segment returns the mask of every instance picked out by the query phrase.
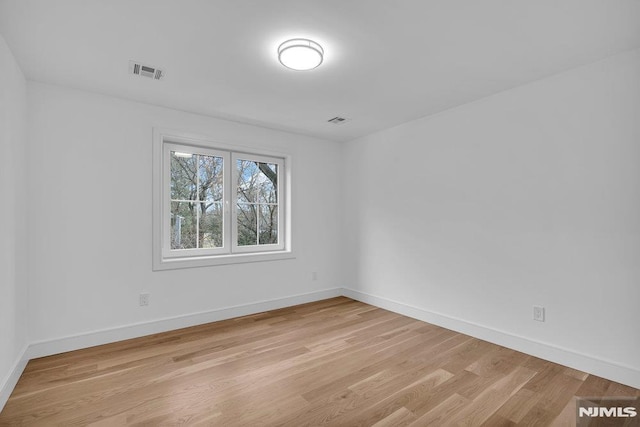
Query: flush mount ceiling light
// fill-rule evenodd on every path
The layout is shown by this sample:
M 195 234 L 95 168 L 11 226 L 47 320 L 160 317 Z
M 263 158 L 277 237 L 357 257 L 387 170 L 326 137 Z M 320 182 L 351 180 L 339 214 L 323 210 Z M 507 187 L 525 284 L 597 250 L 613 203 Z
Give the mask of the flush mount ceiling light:
M 317 67 L 323 62 L 324 50 L 318 43 L 308 39 L 292 39 L 284 42 L 278 47 L 278 58 L 281 64 L 288 68 L 298 71 L 302 71 L 311 70 Z

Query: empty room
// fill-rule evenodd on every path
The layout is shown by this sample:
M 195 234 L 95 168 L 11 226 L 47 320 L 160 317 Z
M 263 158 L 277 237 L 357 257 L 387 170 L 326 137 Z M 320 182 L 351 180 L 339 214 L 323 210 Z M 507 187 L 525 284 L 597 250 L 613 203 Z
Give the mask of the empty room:
M 558 426 L 640 426 L 640 0 L 394 0 L 0 0 L 0 426 Z

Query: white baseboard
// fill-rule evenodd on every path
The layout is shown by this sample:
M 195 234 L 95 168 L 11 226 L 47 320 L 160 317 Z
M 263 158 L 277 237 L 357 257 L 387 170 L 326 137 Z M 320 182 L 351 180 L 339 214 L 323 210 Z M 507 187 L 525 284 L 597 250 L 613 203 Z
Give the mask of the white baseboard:
M 0 385 L 0 412 L 1 412 L 15 387 L 27 364 L 29 360 L 27 356 L 28 345 L 25 346 L 14 363 L 7 376 Z
M 640 388 L 640 370 L 611 361 L 605 360 L 551 344 L 537 341 L 503 331 L 422 309 L 418 307 L 348 288 L 342 288 L 343 295 L 356 300 L 458 332 L 550 361 L 636 388 Z
M 26 356 L 31 359 L 60 353 L 124 340 L 178 329 L 267 311 L 330 298 L 343 295 L 340 287 L 330 289 L 267 300 L 246 304 L 222 308 L 209 311 L 196 313 L 106 329 L 44 341 L 34 342 L 29 346 Z

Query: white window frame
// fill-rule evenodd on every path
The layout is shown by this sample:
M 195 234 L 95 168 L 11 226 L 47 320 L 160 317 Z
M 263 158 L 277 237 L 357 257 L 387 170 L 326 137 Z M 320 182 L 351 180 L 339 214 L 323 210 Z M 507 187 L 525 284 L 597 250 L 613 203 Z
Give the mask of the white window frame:
M 200 256 L 208 256 L 224 254 L 228 252 L 231 245 L 231 237 L 228 231 L 230 212 L 228 199 L 230 183 L 224 180 L 223 191 L 224 220 L 223 223 L 223 246 L 219 248 L 215 248 L 199 249 L 195 248 L 189 249 L 171 249 L 171 243 L 170 216 L 166 214 L 170 211 L 171 203 L 170 184 L 171 179 L 170 172 L 170 155 L 171 151 L 180 152 L 196 155 L 205 155 L 219 157 L 223 158 L 223 176 L 225 175 L 230 164 L 230 152 L 168 142 L 163 143 L 163 182 L 167 184 L 164 185 L 162 222 L 163 220 L 162 252 L 163 258 L 180 258 Z
M 270 157 L 261 155 L 238 152 L 231 152 L 232 181 L 231 198 L 231 203 L 233 215 L 231 215 L 231 230 L 232 234 L 231 243 L 231 251 L 234 253 L 243 253 L 256 252 L 256 248 L 260 248 L 260 252 L 276 251 L 284 249 L 284 240 L 280 235 L 280 231 L 283 223 L 281 203 L 284 185 L 278 182 L 277 190 L 278 194 L 277 198 L 278 202 L 278 244 L 262 245 L 252 246 L 254 245 L 242 246 L 237 245 L 237 192 L 235 186 L 238 180 L 238 172 L 236 166 L 237 160 L 246 160 L 265 163 L 276 164 L 277 166 L 278 174 L 285 169 L 284 158 Z
M 291 246 L 291 156 L 287 154 L 272 152 L 239 145 L 233 145 L 218 143 L 206 137 L 154 128 L 153 153 L 153 270 L 161 270 L 286 259 L 294 258 Z M 170 183 L 170 155 L 171 151 L 222 157 L 224 178 L 223 191 L 224 216 L 223 223 L 223 247 L 219 248 L 170 249 L 170 206 L 171 202 Z M 278 168 L 278 244 L 241 246 L 237 246 L 237 172 L 236 163 L 238 159 L 276 164 Z

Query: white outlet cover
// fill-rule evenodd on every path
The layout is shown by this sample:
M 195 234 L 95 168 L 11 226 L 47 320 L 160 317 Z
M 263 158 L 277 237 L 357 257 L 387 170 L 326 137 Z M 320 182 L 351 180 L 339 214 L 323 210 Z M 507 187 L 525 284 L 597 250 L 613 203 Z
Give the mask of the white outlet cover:
M 544 322 L 545 320 L 545 308 L 541 306 L 534 306 L 533 309 L 533 319 L 537 321 Z
M 139 296 L 139 305 L 142 306 L 148 306 L 149 304 L 150 294 L 148 293 L 141 293 Z

